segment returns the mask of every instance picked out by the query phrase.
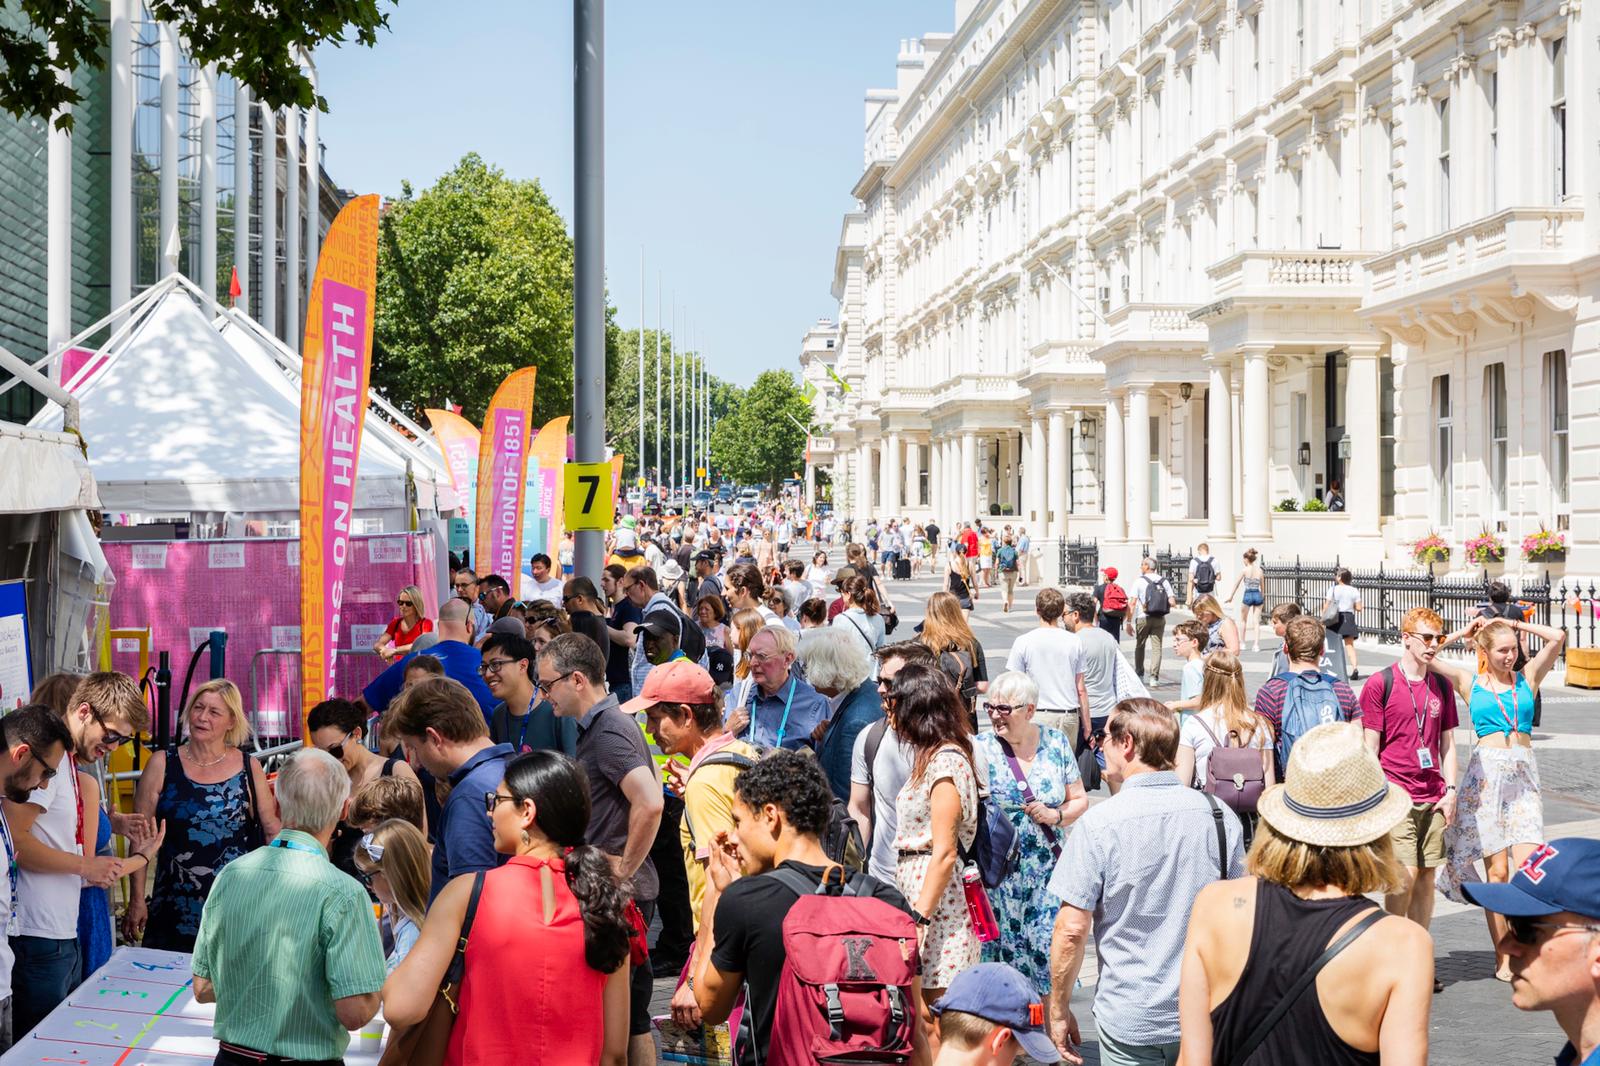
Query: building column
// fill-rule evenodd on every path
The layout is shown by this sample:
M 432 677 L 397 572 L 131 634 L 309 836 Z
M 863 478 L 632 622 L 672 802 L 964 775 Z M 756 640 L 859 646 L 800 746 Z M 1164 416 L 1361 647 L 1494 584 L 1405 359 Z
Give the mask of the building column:
M 1379 475 L 1381 428 L 1379 420 L 1379 345 L 1374 345 L 1347 345 L 1346 430 L 1351 440 L 1351 458 L 1345 469 L 1346 481 L 1344 488 L 1351 537 L 1379 538 L 1381 523 L 1381 480 Z
M 163 275 L 179 269 L 181 242 L 180 235 L 178 178 L 179 174 L 178 48 L 174 24 L 163 22 L 158 27 L 160 126 L 159 139 L 158 216 L 159 254 Z
M 958 468 L 962 476 L 961 484 L 962 494 L 961 521 L 971 521 L 977 517 L 978 505 L 978 460 L 976 435 L 973 431 L 967 430 L 962 433 L 960 440 L 960 460 Z
M 252 184 L 250 180 L 251 167 L 250 104 L 249 88 L 236 81 L 234 115 L 234 237 L 232 266 L 237 270 L 242 300 L 251 292 L 252 280 L 250 266 L 249 223 Z M 245 308 L 249 306 L 246 299 Z
M 944 520 L 953 529 L 961 510 L 963 474 L 960 462 L 960 448 L 958 438 L 952 437 L 945 440 L 945 507 Z M 971 476 L 970 470 L 964 473 Z
M 110 230 L 109 235 L 109 303 L 112 310 L 120 309 L 132 296 L 133 272 L 132 161 L 134 111 L 132 80 L 133 0 L 110 0 L 110 39 L 108 60 L 111 76 L 110 154 L 109 161 Z M 119 329 L 125 319 L 119 318 L 112 326 Z
M 936 519 L 945 512 L 944 501 L 942 447 L 942 442 L 930 436 L 930 478 L 930 493 L 929 506 Z
M 902 510 L 908 511 L 914 508 L 919 509 L 923 506 L 921 491 L 921 444 L 914 438 L 904 440 L 904 460 L 903 464 L 905 489 Z
M 306 111 L 304 158 L 305 180 L 305 232 L 303 252 L 306 265 L 307 309 L 310 305 L 309 290 L 314 281 L 320 254 L 320 171 L 319 109 L 312 107 Z M 318 87 L 318 78 L 315 66 L 306 67 L 314 93 Z M 815 497 L 808 497 L 813 503 Z
M 1105 422 L 1104 460 L 1105 489 L 1102 510 L 1104 517 L 1104 538 L 1110 541 L 1124 541 L 1127 536 L 1126 510 L 1128 497 L 1126 483 L 1127 467 L 1122 397 L 1118 394 L 1110 394 L 1104 406 Z
M 1243 469 L 1242 537 L 1259 544 L 1270 542 L 1272 531 L 1269 500 L 1271 465 L 1269 429 L 1270 403 L 1268 356 L 1271 346 L 1262 345 L 1243 348 L 1242 435 L 1241 465 Z
M 1152 543 L 1152 504 L 1149 467 L 1151 445 L 1149 429 L 1149 392 L 1147 386 L 1141 385 L 1129 388 L 1127 400 L 1127 424 L 1125 428 L 1128 487 L 1127 537 L 1140 544 Z
M 813 462 L 807 459 L 805 477 L 805 503 L 808 508 L 814 508 L 816 501 L 816 468 Z
M 1046 490 L 1044 495 L 1048 505 L 1043 513 L 1047 520 L 1048 537 L 1063 538 L 1067 536 L 1067 518 L 1069 509 L 1071 472 L 1068 465 L 1068 424 L 1066 410 L 1057 409 L 1048 412 L 1047 459 L 1045 466 Z
M 1028 429 L 1023 438 L 1023 470 L 1025 477 L 1021 515 L 1030 528 L 1041 536 L 1045 526 L 1047 505 L 1044 496 L 1044 473 L 1047 445 L 1045 441 L 1044 423 L 1036 416 L 1029 419 Z
M 198 281 L 203 293 L 214 302 L 217 295 L 217 189 L 216 174 L 217 152 L 217 71 L 213 64 L 200 69 L 197 93 L 201 131 L 200 178 L 199 186 L 200 216 Z
M 285 194 L 284 217 L 285 263 L 284 301 L 285 305 L 285 342 L 291 350 L 298 352 L 301 346 L 302 326 L 300 315 L 301 302 L 300 271 L 300 239 L 302 233 L 300 219 L 300 112 L 298 107 L 290 106 L 285 111 Z
M 1208 497 L 1208 533 L 1220 542 L 1232 540 L 1235 532 L 1233 508 L 1232 410 L 1229 365 L 1214 355 L 1209 374 L 1208 397 L 1209 415 L 1208 426 L 1209 460 L 1207 472 Z M 1213 550 L 1221 545 L 1213 544 Z
M 261 321 L 270 334 L 278 336 L 276 291 L 277 221 L 277 121 L 275 111 L 263 102 L 260 106 L 262 125 L 261 171 L 260 238 L 259 250 L 260 258 L 259 282 Z
M 53 114 L 47 133 L 46 351 L 52 355 L 72 337 L 72 149 L 72 134 L 53 125 Z M 60 363 L 55 363 L 53 379 L 61 382 Z

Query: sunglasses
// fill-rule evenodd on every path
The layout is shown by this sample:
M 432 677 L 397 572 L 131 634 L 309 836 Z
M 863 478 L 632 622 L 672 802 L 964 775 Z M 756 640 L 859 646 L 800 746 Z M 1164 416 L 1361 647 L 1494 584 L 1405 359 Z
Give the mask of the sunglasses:
M 326 749 L 327 753 L 336 759 L 342 761 L 344 754 L 346 743 L 352 738 L 354 730 L 346 734 L 344 739 L 330 746 Z
M 101 725 L 104 732 L 102 743 L 109 748 L 118 748 L 135 739 L 135 735 L 129 734 L 123 734 L 107 727 L 103 719 L 96 715 L 94 720 Z
M 1537 930 L 1546 929 L 1559 931 L 1564 930 L 1582 930 L 1592 932 L 1600 932 L 1600 925 L 1563 923 L 1539 921 L 1529 917 L 1505 916 L 1510 933 L 1518 943 L 1528 947 L 1539 943 L 1540 935 Z
M 402 598 L 396 600 L 397 606 L 404 607 L 413 606 L 412 600 Z
M 1435 645 L 1443 645 L 1445 638 L 1443 634 L 1429 633 L 1421 633 L 1413 631 L 1406 631 L 1405 635 L 1413 637 L 1421 641 L 1426 644 Z
M 485 792 L 485 803 L 486 813 L 492 818 L 498 805 L 503 802 L 519 802 L 515 796 L 502 794 L 495 791 Z

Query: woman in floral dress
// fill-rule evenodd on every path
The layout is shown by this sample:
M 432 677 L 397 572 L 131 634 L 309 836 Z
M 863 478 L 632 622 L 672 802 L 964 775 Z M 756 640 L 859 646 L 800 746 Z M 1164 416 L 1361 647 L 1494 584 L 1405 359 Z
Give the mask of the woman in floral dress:
M 964 703 L 946 674 L 938 668 L 909 663 L 896 674 L 891 692 L 883 698 L 897 736 L 910 749 L 913 770 L 897 796 L 897 886 L 918 914 L 926 917 L 922 940 L 922 993 L 929 1006 L 949 987 L 956 974 L 980 961 L 980 945 L 967 914 L 958 851 L 972 846 L 977 831 L 978 793 L 971 738 Z
M 1049 946 L 1059 903 L 1041 888 L 1049 881 L 1070 825 L 1087 809 L 1087 799 L 1069 737 L 1056 729 L 1039 726 L 1033 721 L 1039 687 L 1024 673 L 1009 670 L 991 681 L 986 709 L 994 731 L 976 738 L 977 752 L 987 767 L 990 802 L 999 804 L 1016 828 L 1020 847 L 1018 865 L 1000 887 L 988 893 L 1002 937 L 983 946 L 985 960 L 1008 963 L 1023 973 L 1042 994 L 1049 995 Z

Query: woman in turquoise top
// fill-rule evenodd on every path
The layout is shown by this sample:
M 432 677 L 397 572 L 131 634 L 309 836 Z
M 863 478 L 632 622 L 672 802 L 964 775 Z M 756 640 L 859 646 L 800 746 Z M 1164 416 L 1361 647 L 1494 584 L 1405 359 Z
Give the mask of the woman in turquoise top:
M 1505 882 L 1544 838 L 1539 780 L 1531 744 L 1534 699 L 1541 683 L 1553 665 L 1566 637 L 1564 631 L 1523 621 L 1479 618 L 1445 640 L 1446 645 L 1469 635 L 1476 645 L 1481 672 L 1435 658 L 1430 669 L 1448 678 L 1458 695 L 1466 702 L 1477 739 L 1460 786 L 1456 818 L 1445 832 L 1446 866 L 1438 885 L 1450 898 L 1466 903 L 1459 886 L 1464 880 Z M 1539 638 L 1543 645 L 1519 672 L 1515 668 L 1523 635 Z M 1486 912 L 1492 942 L 1498 945 L 1505 934 L 1503 917 Z M 1509 958 L 1497 951 L 1497 979 L 1510 981 Z M 1476 864 L 1482 860 L 1485 876 L 1480 877 Z

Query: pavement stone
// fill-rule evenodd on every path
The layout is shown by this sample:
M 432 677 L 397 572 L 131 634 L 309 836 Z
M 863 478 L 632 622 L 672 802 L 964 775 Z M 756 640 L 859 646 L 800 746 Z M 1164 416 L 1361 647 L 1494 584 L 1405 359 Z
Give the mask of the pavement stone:
M 1518 1011 L 1510 1002 L 1510 986 L 1493 978 L 1493 954 L 1481 910 L 1439 897 L 1431 929 L 1436 948 L 1436 974 L 1446 987 L 1435 997 L 1430 1022 L 1430 1062 L 1444 1066 L 1518 1066 L 1549 1063 L 1565 1041 L 1549 1014 Z M 1533 736 L 1544 796 L 1547 836 L 1600 836 L 1600 692 L 1546 684 L 1541 725 Z M 1038 584 L 1018 587 L 1011 612 L 1004 612 L 1001 588 L 984 588 L 969 620 L 983 648 L 991 678 L 1002 671 L 1014 637 L 1038 623 L 1031 608 Z M 902 622 L 893 639 L 910 639 L 928 596 L 942 588 L 942 570 L 908 580 L 885 582 Z M 1096 969 L 1092 946 L 1073 1003 L 1084 1040 L 1083 1056 L 1087 1066 L 1100 1066 L 1098 1039 L 1091 1007 Z M 1242 657 L 1250 695 L 1266 680 L 1278 641 L 1264 624 L 1260 651 L 1244 650 Z M 1363 677 L 1399 659 L 1396 646 L 1361 643 L 1357 646 Z M 1164 683 L 1152 692 L 1160 699 L 1175 694 L 1179 663 L 1168 646 L 1163 665 Z M 667 1014 L 676 976 L 656 980 L 651 1006 L 655 1014 Z M 1473 741 L 1470 728 L 1456 734 L 1464 752 Z M 1132 639 L 1123 639 L 1123 651 L 1132 658 Z M 1175 610 L 1167 628 L 1186 616 Z M 833 550 L 834 566 L 842 562 L 842 551 Z M 1091 795 L 1091 804 L 1105 799 L 1103 792 Z

